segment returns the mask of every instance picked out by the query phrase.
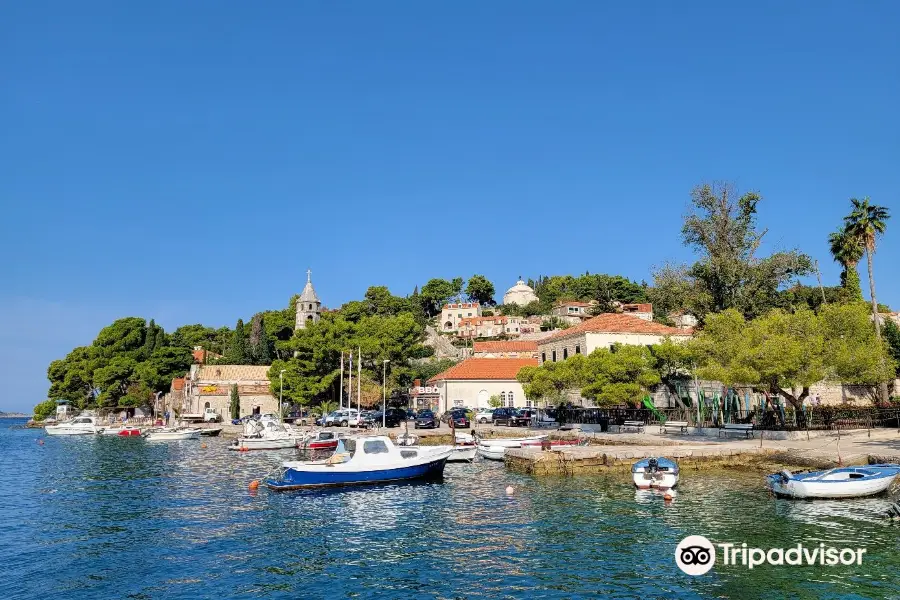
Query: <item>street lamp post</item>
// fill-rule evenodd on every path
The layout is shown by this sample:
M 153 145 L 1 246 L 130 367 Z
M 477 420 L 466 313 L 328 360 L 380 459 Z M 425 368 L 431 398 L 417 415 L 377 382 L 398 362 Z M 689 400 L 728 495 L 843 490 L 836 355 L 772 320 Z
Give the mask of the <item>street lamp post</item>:
M 390 361 L 386 358 L 383 362 L 383 399 L 382 420 L 383 422 L 381 427 L 386 428 L 386 366 Z
M 279 421 L 282 422 L 283 420 L 283 374 L 287 371 L 283 368 L 280 372 L 280 381 L 279 404 Z

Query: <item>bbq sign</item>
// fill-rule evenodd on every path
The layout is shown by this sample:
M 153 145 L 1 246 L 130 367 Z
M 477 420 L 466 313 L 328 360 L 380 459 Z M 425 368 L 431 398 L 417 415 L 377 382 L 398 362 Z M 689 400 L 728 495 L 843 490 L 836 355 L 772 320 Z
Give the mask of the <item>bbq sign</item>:
M 409 390 L 409 395 L 439 394 L 438 387 L 423 386 L 411 388 Z

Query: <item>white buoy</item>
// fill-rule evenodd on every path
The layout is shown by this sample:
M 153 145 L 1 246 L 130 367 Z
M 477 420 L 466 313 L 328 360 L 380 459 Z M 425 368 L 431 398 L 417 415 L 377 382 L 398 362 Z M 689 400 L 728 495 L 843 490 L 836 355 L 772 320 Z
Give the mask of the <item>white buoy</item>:
M 513 495 L 515 490 L 514 491 L 514 487 L 510 485 L 511 486 L 507 486 L 505 491 L 507 495 Z

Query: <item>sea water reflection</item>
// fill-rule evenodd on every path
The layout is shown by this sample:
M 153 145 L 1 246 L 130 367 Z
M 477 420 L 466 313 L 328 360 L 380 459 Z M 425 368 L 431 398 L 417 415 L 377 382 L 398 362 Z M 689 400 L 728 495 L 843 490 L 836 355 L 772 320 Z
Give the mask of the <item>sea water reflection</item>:
M 625 477 L 592 477 L 536 479 L 510 474 L 497 462 L 449 465 L 441 482 L 282 493 L 248 492 L 246 484 L 279 464 L 290 452 L 227 452 L 225 440 L 187 441 L 149 444 L 140 439 L 94 438 L 50 438 L 38 446 L 39 431 L 0 429 L 0 511 L 0 550 L 7 559 L 4 596 L 14 598 L 191 598 L 424 597 L 447 598 L 569 598 L 602 595 L 621 598 L 894 597 L 900 593 L 896 580 L 898 528 L 882 519 L 886 498 L 833 502 L 791 502 L 769 498 L 758 474 L 720 473 L 712 476 L 684 471 L 676 500 L 668 507 L 659 496 L 636 493 Z M 862 568 L 718 568 L 696 580 L 679 572 L 672 561 L 675 544 L 689 534 L 765 548 L 821 543 L 868 548 Z M 508 484 L 516 489 L 510 497 L 504 491 Z

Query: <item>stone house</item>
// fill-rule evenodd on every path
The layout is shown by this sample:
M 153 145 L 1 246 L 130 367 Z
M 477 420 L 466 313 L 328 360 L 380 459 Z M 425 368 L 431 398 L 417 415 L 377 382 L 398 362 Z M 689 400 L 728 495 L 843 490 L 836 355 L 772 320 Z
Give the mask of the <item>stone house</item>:
M 539 362 L 564 360 L 578 354 L 589 354 L 598 348 L 608 348 L 615 344 L 646 345 L 657 344 L 669 335 L 674 340 L 688 340 L 692 335 L 692 331 L 666 326 L 631 314 L 605 313 L 587 320 L 579 325 L 560 331 L 549 337 L 538 341 L 539 355 Z
M 493 316 L 483 316 L 463 319 L 458 326 L 457 337 L 469 339 L 496 337 L 502 335 L 517 337 L 528 324 L 528 320 L 524 317 L 497 315 Z
M 535 358 L 476 358 L 472 357 L 431 378 L 428 383 L 438 389 L 438 410 L 445 411 L 455 406 L 465 406 L 477 409 L 490 407 L 490 396 L 498 395 L 503 406 L 523 407 L 532 405 L 526 398 L 521 384 L 515 378 L 520 369 L 526 366 L 537 366 L 538 362 Z
M 481 317 L 482 313 L 482 308 L 478 302 L 472 303 L 454 303 L 443 305 L 440 320 L 440 331 L 452 333 L 458 331 L 460 323 L 464 319 Z
M 202 413 L 207 408 L 212 408 L 226 421 L 230 415 L 230 397 L 232 386 L 237 385 L 240 402 L 240 415 L 276 413 L 278 409 L 278 400 L 270 393 L 270 384 L 267 374 L 270 367 L 265 365 L 204 365 L 194 364 L 185 378 L 183 394 L 180 410 L 184 413 Z
M 551 310 L 551 316 L 555 316 L 564 321 L 570 324 L 576 325 L 591 317 L 590 312 L 593 303 L 577 301 L 559 301 Z
M 516 341 L 476 341 L 473 345 L 473 356 L 479 358 L 538 358 L 538 345 L 537 341 Z

